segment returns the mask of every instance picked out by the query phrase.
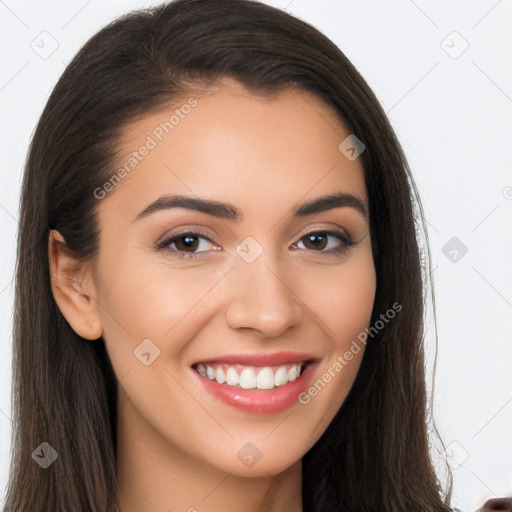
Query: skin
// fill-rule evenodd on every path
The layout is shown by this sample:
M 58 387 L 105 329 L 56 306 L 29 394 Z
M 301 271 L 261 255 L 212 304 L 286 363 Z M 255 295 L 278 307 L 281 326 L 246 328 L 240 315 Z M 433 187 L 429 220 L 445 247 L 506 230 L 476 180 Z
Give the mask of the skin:
M 253 96 L 234 80 L 226 79 L 205 94 L 194 95 L 199 104 L 98 204 L 100 235 L 99 252 L 88 262 L 74 262 L 65 250 L 60 234 L 52 230 L 49 248 L 53 292 L 60 309 L 76 333 L 91 341 L 103 336 L 118 382 L 118 449 L 119 507 L 122 512 L 171 511 L 301 511 L 301 458 L 322 435 L 345 399 L 356 376 L 364 350 L 360 351 L 306 406 L 298 402 L 275 414 L 249 414 L 219 402 L 204 390 L 191 371 L 192 363 L 228 354 L 297 351 L 315 355 L 320 360 L 312 381 L 319 379 L 370 323 L 376 285 L 368 219 L 350 205 L 298 218 L 291 215 L 293 207 L 323 195 L 342 192 L 353 194 L 368 206 L 362 167 L 358 159 L 350 162 L 337 148 L 349 134 L 330 107 L 312 95 L 289 89 L 270 99 Z M 228 202 L 244 211 L 242 221 L 220 219 L 204 213 L 184 209 L 162 210 L 134 221 L 138 214 L 163 194 L 182 194 Z M 156 126 L 186 102 L 186 98 L 129 124 L 120 142 L 118 166 L 143 144 Z M 200 229 L 211 241 L 199 237 L 195 259 L 178 258 L 176 244 L 159 251 L 152 246 L 165 236 Z M 312 246 L 304 235 L 322 229 L 344 230 L 356 244 L 337 254 L 327 251 L 344 243 L 334 235 Z M 261 255 L 250 264 L 240 257 L 235 248 L 249 235 L 264 249 Z M 147 367 L 133 355 L 143 339 L 151 339 L 161 354 Z M 252 467 L 245 466 L 236 455 L 248 441 L 257 447 L 262 458 Z

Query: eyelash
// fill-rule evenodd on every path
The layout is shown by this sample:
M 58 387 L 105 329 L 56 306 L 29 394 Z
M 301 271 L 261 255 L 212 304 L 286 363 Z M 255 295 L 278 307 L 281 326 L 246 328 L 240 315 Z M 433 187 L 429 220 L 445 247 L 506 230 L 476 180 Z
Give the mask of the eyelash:
M 194 237 L 204 238 L 213 244 L 214 242 L 204 233 L 197 231 L 184 231 L 184 232 L 170 236 L 159 242 L 155 245 L 157 250 L 165 250 L 172 253 L 178 257 L 184 259 L 191 259 L 196 258 L 205 251 L 197 253 L 190 253 L 169 248 L 169 245 L 178 241 L 187 235 L 191 235 Z M 305 238 L 314 235 L 336 236 L 343 243 L 334 249 L 314 251 L 313 249 L 304 249 L 314 252 L 326 253 L 328 255 L 340 255 L 350 248 L 356 245 L 344 231 L 328 230 L 314 230 L 304 235 L 297 243 L 301 242 Z

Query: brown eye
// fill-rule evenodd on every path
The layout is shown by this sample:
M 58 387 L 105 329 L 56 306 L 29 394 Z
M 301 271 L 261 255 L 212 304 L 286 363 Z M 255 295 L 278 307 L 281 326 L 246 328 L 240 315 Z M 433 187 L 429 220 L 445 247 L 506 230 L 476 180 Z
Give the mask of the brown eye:
M 199 245 L 198 237 L 194 235 L 187 234 L 182 236 L 177 237 L 174 242 L 176 247 L 178 251 L 193 252 L 196 250 Z
M 304 236 L 305 243 L 303 244 L 309 249 L 324 249 L 327 244 L 327 235 L 324 233 L 315 233 Z
M 301 239 L 297 245 L 303 244 L 305 249 L 312 250 L 318 252 L 326 252 L 326 253 L 342 251 L 348 247 L 355 245 L 343 231 L 316 231 L 307 234 Z
M 196 232 L 183 232 L 166 238 L 157 244 L 156 248 L 160 250 L 165 250 L 179 257 L 190 258 L 198 256 L 204 252 L 209 252 L 209 250 L 219 250 L 206 235 Z

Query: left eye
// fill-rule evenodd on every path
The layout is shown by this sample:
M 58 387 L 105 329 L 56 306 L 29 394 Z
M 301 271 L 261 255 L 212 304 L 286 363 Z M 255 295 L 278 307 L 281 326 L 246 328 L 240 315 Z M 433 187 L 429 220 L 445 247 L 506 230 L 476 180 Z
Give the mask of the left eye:
M 335 251 L 344 249 L 346 247 L 352 245 L 349 239 L 343 232 L 333 231 L 316 231 L 308 234 L 301 238 L 301 240 L 297 243 L 297 247 L 301 244 L 305 247 L 298 247 L 303 248 L 316 251 Z

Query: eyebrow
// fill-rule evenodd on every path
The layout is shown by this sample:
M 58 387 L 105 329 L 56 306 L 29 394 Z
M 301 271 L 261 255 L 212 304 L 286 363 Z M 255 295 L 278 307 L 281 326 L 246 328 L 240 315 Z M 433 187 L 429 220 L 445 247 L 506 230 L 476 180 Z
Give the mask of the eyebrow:
M 159 198 L 150 204 L 136 216 L 133 222 L 159 211 L 180 208 L 201 212 L 219 218 L 234 221 L 240 221 L 243 216 L 242 210 L 231 204 L 207 199 L 182 195 L 166 195 Z M 369 218 L 367 208 L 363 201 L 351 194 L 345 193 L 337 193 L 320 197 L 295 207 L 292 211 L 293 216 L 300 217 L 322 212 L 337 208 L 346 207 L 350 207 L 355 209 L 361 213 L 365 218 Z

